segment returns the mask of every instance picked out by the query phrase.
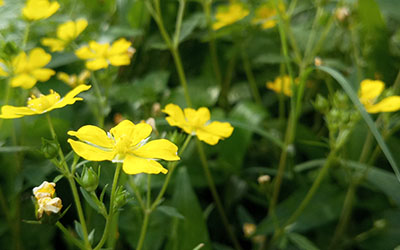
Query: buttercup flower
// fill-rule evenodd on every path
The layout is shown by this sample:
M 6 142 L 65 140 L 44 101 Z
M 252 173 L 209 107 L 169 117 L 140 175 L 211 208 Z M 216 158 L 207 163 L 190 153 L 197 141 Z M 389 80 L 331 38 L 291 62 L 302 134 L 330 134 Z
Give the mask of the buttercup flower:
M 206 107 L 202 107 L 197 110 L 190 108 L 185 108 L 184 111 L 177 105 L 173 104 L 169 104 L 161 111 L 169 115 L 166 119 L 171 126 L 177 126 L 183 129 L 186 133 L 197 136 L 199 140 L 203 141 L 211 145 L 217 144 L 219 140 L 227 138 L 231 135 L 233 131 L 233 127 L 227 122 L 217 122 L 219 121 L 210 122 L 210 111 Z
M 264 4 L 257 8 L 255 12 L 255 16 L 252 20 L 253 25 L 254 24 L 261 24 L 262 29 L 266 29 L 271 28 L 276 26 L 277 22 L 276 17 L 277 13 L 274 7 L 269 4 Z M 279 5 L 279 8 L 285 8 L 281 5 Z
M 80 141 L 68 139 L 68 141 L 75 152 L 84 159 L 91 161 L 103 161 L 122 162 L 124 172 L 128 174 L 149 173 L 149 174 L 168 173 L 167 169 L 163 168 L 161 164 L 156 161 L 156 159 L 162 159 L 168 161 L 175 161 L 180 159 L 177 153 L 178 147 L 171 142 L 165 139 L 159 139 L 147 142 L 152 131 L 152 127 L 145 123 L 135 124 L 128 120 L 124 120 L 114 127 L 107 133 L 96 126 L 88 125 L 82 127 L 76 131 L 68 131 L 69 135 L 77 137 Z
M 87 79 L 89 78 L 91 74 L 90 72 L 91 71 L 85 70 L 78 75 L 75 74 L 69 75 L 63 72 L 61 72 L 57 73 L 57 78 L 62 81 L 69 85 L 71 87 L 75 87 L 82 84 L 85 84 Z
M 52 213 L 59 213 L 62 208 L 62 203 L 61 199 L 57 197 L 53 198 L 47 197 L 42 198 L 37 200 L 38 204 L 37 217 L 39 220 L 42 216 L 44 211 L 48 215 L 50 215 Z
M 47 81 L 51 76 L 55 74 L 55 71 L 51 69 L 43 68 L 45 66 L 51 61 L 51 55 L 46 53 L 42 48 L 36 48 L 30 51 L 29 56 L 24 52 L 20 52 L 16 57 L 11 60 L 10 68 L 7 73 L 5 69 L 6 62 L 0 60 L 0 76 L 12 76 L 11 81 L 11 87 L 21 87 L 27 89 L 31 88 L 39 81 Z
M 54 1 L 55 2 L 50 2 L 47 0 L 27 0 L 26 4 L 22 11 L 23 15 L 26 19 L 30 21 L 34 21 L 38 20 L 45 19 L 51 16 L 58 10 L 60 6 L 58 2 Z
M 367 112 L 371 113 L 386 112 L 392 112 L 400 110 L 400 96 L 393 96 L 387 97 L 375 104 L 377 99 L 383 91 L 385 87 L 383 81 L 366 79 L 362 81 L 360 85 L 359 96 L 360 101 L 364 106 Z
M 78 94 L 91 88 L 91 85 L 80 85 L 67 93 L 62 99 L 59 94 L 51 90 L 49 95 L 41 95 L 38 97 L 32 96 L 28 99 L 26 107 L 17 107 L 8 105 L 2 106 L 1 111 L 0 118 L 6 119 L 10 119 L 19 118 L 24 116 L 42 114 L 50 111 L 56 109 L 72 104 L 83 99 L 75 96 Z
M 83 31 L 86 27 L 87 27 L 88 23 L 85 19 L 79 19 L 74 22 L 75 21 L 68 21 L 58 26 L 57 31 L 57 38 L 42 38 L 41 43 L 45 46 L 51 47 L 50 48 L 53 53 L 54 52 L 59 51 L 63 51 L 69 43 L 77 38 Z
M 81 59 L 87 60 L 86 67 L 90 70 L 98 70 L 103 68 L 107 68 L 109 64 L 116 66 L 129 65 L 132 54 L 132 50 L 130 50 L 131 42 L 130 42 L 123 38 L 121 38 L 113 43 L 111 46 L 107 43 L 101 44 L 94 41 L 90 41 L 88 46 L 83 47 L 79 49 L 75 52 L 76 56 Z
M 55 188 L 56 184 L 52 182 L 50 183 L 46 181 L 44 181 L 40 186 L 33 188 L 33 193 L 36 199 L 40 199 L 46 197 L 53 197 L 53 196 L 55 192 Z
M 218 7 L 217 12 L 215 16 L 216 20 L 212 27 L 215 31 L 223 27 L 234 23 L 242 19 L 247 16 L 249 12 L 242 4 L 238 3 L 232 3 L 228 6 L 222 6 Z
M 289 76 L 285 76 L 281 77 L 279 76 L 275 78 L 274 82 L 268 82 L 266 83 L 266 87 L 276 92 L 276 93 L 280 93 L 283 92 L 283 94 L 290 97 L 291 95 L 292 97 L 291 81 Z

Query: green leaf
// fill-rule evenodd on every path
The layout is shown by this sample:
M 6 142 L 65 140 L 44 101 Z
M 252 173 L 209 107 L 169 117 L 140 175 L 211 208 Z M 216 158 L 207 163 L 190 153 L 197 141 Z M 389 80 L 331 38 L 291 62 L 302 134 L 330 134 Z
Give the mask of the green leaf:
M 186 39 L 187 37 L 193 33 L 194 29 L 200 25 L 205 23 L 205 18 L 203 13 L 194 13 L 189 17 L 185 19 L 182 23 L 179 39 L 179 43 L 180 43 Z
M 319 248 L 315 246 L 312 242 L 305 237 L 299 234 L 293 233 L 289 233 L 288 236 L 289 240 L 294 244 L 300 249 L 305 250 L 319 250 Z
M 0 147 L 0 153 L 10 153 L 19 152 L 28 151 L 32 151 L 33 149 L 32 147 L 22 146 L 5 146 Z
M 97 204 L 97 203 L 87 191 L 81 187 L 80 186 L 80 190 L 84 198 L 92 208 L 96 210 L 98 213 L 102 214 L 102 210 L 101 209 Z
M 184 216 L 178 212 L 176 208 L 170 206 L 166 206 L 165 205 L 157 207 L 157 210 L 171 217 L 174 217 L 180 219 L 184 219 Z
M 174 221 L 176 224 L 176 233 L 170 236 L 167 249 L 182 250 L 192 249 L 204 242 L 205 246 L 201 249 L 211 249 L 207 228 L 199 202 L 193 189 L 186 168 L 183 167 L 178 169 L 175 189 L 172 200 L 172 203 L 177 210 L 184 216 L 184 219 Z
M 317 67 L 317 68 L 327 73 L 333 77 L 341 86 L 345 91 L 353 103 L 359 111 L 361 113 L 362 117 L 368 126 L 371 132 L 374 136 L 377 142 L 390 164 L 399 182 L 400 182 L 400 173 L 399 168 L 396 163 L 390 151 L 372 119 L 366 111 L 364 107 L 360 102 L 358 96 L 352 88 L 350 84 L 340 73 L 333 69 L 323 66 Z

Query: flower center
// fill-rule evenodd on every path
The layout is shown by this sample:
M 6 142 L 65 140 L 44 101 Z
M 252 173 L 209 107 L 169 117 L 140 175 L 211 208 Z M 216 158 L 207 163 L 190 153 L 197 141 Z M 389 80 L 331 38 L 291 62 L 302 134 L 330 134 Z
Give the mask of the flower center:
M 116 138 L 116 142 L 114 146 L 114 148 L 117 153 L 117 158 L 124 157 L 131 149 L 131 140 L 130 136 L 124 134 L 118 138 Z
M 52 90 L 50 90 L 50 94 L 48 95 L 41 95 L 38 97 L 37 97 L 33 95 L 28 99 L 28 104 L 27 106 L 31 109 L 37 112 L 43 112 L 45 111 L 59 101 L 60 101 L 60 95 Z

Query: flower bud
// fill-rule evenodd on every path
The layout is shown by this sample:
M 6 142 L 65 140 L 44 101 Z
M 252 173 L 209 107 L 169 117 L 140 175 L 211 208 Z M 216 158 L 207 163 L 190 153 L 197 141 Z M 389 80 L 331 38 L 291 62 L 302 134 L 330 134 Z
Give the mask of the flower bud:
M 59 149 L 58 144 L 51 140 L 48 140 L 44 138 L 42 138 L 42 142 L 41 151 L 43 154 L 45 158 L 50 159 L 55 158 L 57 155 Z
M 95 191 L 97 189 L 99 182 L 99 178 L 96 172 L 90 167 L 91 168 L 84 167 L 81 176 L 81 184 L 84 189 L 89 192 Z
M 327 112 L 329 108 L 329 104 L 328 100 L 324 97 L 322 95 L 318 94 L 314 103 L 315 108 L 322 113 L 326 113 Z
M 127 202 L 128 192 L 121 187 L 116 191 L 116 192 L 114 204 L 114 211 L 125 205 Z

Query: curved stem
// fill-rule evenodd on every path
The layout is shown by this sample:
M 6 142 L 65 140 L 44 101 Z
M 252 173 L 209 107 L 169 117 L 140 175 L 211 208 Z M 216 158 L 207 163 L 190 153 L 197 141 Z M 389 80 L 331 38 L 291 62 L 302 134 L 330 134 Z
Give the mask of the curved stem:
M 65 228 L 58 220 L 55 225 L 62 231 L 68 240 L 69 240 L 79 248 L 83 250 L 85 250 L 86 249 L 84 245 L 69 232 L 67 228 Z
M 246 53 L 243 48 L 241 55 L 242 53 L 242 57 L 244 69 L 250 86 L 253 97 L 255 101 L 258 105 L 262 105 L 262 100 L 258 90 L 257 83 L 256 83 L 254 75 L 252 71 L 249 59 Z
M 235 248 L 235 249 L 239 250 L 242 249 L 231 227 L 226 215 L 216 188 L 215 184 L 208 166 L 207 158 L 206 157 L 202 143 L 197 139 L 196 138 L 196 142 L 199 155 L 202 165 L 208 184 L 210 190 L 217 207 L 217 209 L 220 215 L 225 228 Z
M 109 235 L 109 231 L 112 224 L 112 220 L 114 216 L 114 205 L 116 189 L 118 182 L 119 177 L 122 166 L 122 163 L 117 163 L 116 169 L 114 175 L 111 192 L 109 210 L 108 215 L 106 221 L 105 229 L 104 229 L 102 237 L 100 241 L 94 249 L 95 250 L 99 250 L 103 246 L 107 239 Z

